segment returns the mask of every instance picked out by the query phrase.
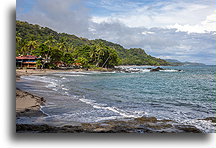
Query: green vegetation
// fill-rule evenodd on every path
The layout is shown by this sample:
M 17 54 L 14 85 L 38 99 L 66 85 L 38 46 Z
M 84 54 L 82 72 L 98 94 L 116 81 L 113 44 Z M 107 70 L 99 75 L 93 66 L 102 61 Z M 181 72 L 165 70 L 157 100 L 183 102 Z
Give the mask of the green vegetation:
M 26 55 L 28 54 L 35 55 L 42 58 L 43 61 L 36 63 L 42 68 L 46 66 L 53 68 L 57 66 L 57 63 L 62 63 L 65 67 L 74 66 L 81 66 L 85 68 L 95 68 L 99 67 L 106 68 L 111 68 L 117 65 L 123 64 L 124 65 L 168 65 L 169 63 L 161 59 L 153 57 L 145 53 L 144 49 L 136 48 L 126 49 L 120 45 L 100 39 L 90 40 L 72 35 L 64 33 L 58 33 L 46 27 L 42 27 L 38 25 L 33 25 L 26 22 L 16 21 L 16 55 Z

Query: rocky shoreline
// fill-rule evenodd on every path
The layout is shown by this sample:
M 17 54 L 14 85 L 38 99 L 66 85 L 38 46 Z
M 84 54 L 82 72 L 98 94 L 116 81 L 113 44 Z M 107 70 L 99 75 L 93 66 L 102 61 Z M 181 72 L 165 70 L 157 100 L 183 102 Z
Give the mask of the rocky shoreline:
M 50 133 L 202 133 L 202 131 L 201 131 L 195 127 L 190 125 L 180 125 L 170 120 L 158 120 L 154 117 L 142 117 L 138 118 L 121 121 L 119 120 L 110 120 L 99 123 L 83 123 L 79 126 L 66 125 L 61 127 L 47 125 L 47 124 L 40 125 L 26 124 L 17 124 L 16 127 L 16 132 L 19 133 Z

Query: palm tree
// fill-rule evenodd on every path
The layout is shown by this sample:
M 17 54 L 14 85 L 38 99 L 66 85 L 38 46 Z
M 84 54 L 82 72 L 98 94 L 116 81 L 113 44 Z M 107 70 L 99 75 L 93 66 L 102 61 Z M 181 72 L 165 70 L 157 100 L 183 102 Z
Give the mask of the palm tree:
M 96 57 L 97 61 L 96 66 L 99 66 L 102 61 L 103 61 L 103 57 L 105 54 L 105 45 L 104 47 L 103 43 L 100 43 L 96 45 Z
M 38 47 L 38 43 L 35 41 L 31 41 L 27 42 L 27 45 L 26 45 L 29 50 L 31 51 L 37 48 Z
M 44 63 L 49 63 L 51 61 L 51 57 L 52 49 L 54 46 L 56 42 L 56 40 L 52 37 L 54 36 L 50 36 L 48 40 L 43 43 L 44 49 L 45 49 L 44 52 L 45 60 L 44 58 Z
M 96 59 L 96 55 L 97 57 L 96 52 L 96 51 L 94 47 L 91 47 L 89 53 L 90 61 L 93 63 L 95 63 Z
M 16 37 L 16 43 L 19 45 L 22 39 L 21 37 L 17 36 Z
M 68 52 L 68 46 L 66 42 L 64 42 L 66 41 L 62 39 L 60 43 L 57 43 L 58 46 L 60 50 L 65 51 L 63 52 Z
M 38 47 L 38 43 L 35 41 L 28 41 L 28 43 L 27 41 L 21 49 L 21 52 L 25 55 L 31 53 L 29 52 L 33 52 L 31 51 L 35 49 Z
M 56 40 L 52 37 L 54 36 L 50 36 L 48 40 L 44 42 L 44 45 L 48 46 L 49 50 L 53 47 L 56 42 Z
M 20 49 L 21 51 L 20 47 L 22 38 L 16 35 L 16 53 L 17 55 L 20 54 Z M 18 35 L 20 35 L 19 32 Z

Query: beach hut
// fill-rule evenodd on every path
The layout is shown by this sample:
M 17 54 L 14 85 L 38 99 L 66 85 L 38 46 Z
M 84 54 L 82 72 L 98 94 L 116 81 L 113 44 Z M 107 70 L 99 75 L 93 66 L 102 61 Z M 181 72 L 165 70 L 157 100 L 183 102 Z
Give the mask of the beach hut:
M 23 67 L 28 68 L 37 68 L 37 60 L 41 60 L 42 59 L 35 56 L 29 55 L 25 55 L 27 56 L 20 56 L 16 57 L 16 67 L 19 68 L 25 68 Z

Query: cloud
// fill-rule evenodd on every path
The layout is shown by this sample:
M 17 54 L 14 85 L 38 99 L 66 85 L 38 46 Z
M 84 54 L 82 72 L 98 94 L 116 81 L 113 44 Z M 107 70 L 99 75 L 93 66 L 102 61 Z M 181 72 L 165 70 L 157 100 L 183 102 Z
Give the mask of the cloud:
M 35 5 L 33 6 L 32 10 L 27 13 L 25 13 L 17 14 L 17 19 L 20 20 L 24 20 L 30 22 L 34 24 L 38 24 L 43 26 L 47 26 L 59 32 L 71 33 L 82 36 L 83 34 L 84 33 L 88 31 L 88 26 L 89 20 L 88 9 L 83 6 L 83 1 L 79 0 L 62 0 L 64 1 L 58 0 L 37 0 Z
M 98 23 L 106 22 L 108 23 L 112 22 L 117 21 L 121 22 L 127 26 L 132 27 L 145 27 L 149 28 L 156 27 L 163 27 L 176 28 L 180 31 L 184 31 L 189 32 L 192 28 L 193 32 L 202 33 L 206 31 L 215 31 L 215 22 L 214 24 L 207 22 L 211 17 L 211 21 L 214 18 L 215 2 L 214 0 L 206 1 L 199 1 L 195 2 L 191 1 L 177 1 L 156 1 L 155 3 L 145 4 L 137 4 L 132 6 L 127 9 L 127 7 L 123 10 L 127 10 L 127 12 L 123 11 L 115 12 L 110 15 L 104 16 L 93 16 L 92 19 L 93 22 Z M 128 6 L 127 1 L 124 5 Z M 124 6 L 121 7 L 124 8 Z
M 150 28 L 150 29 L 143 27 L 129 27 L 125 25 L 120 22 L 106 23 L 104 22 L 99 24 L 95 23 L 91 25 L 92 29 L 93 35 L 90 36 L 93 38 L 100 38 L 120 44 L 127 48 L 139 47 L 144 49 L 147 53 L 158 57 L 165 58 L 167 57 L 177 59 L 182 61 L 186 61 L 201 62 L 208 64 L 215 64 L 216 60 L 214 56 L 216 55 L 215 46 L 216 39 L 215 38 L 215 32 L 205 33 L 192 33 L 188 34 L 187 32 L 179 32 L 175 29 L 159 28 Z
M 176 31 L 181 31 L 191 33 L 204 33 L 214 31 L 216 31 L 216 19 L 215 21 L 216 15 L 216 11 L 214 11 L 214 13 L 210 15 L 207 16 L 206 19 L 199 24 L 197 25 L 181 25 L 177 24 L 169 26 L 167 27 L 170 28 L 175 28 L 178 30 Z

